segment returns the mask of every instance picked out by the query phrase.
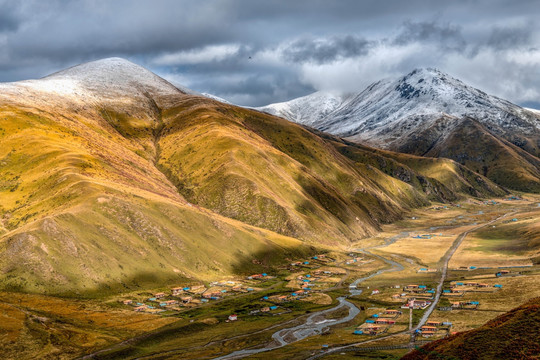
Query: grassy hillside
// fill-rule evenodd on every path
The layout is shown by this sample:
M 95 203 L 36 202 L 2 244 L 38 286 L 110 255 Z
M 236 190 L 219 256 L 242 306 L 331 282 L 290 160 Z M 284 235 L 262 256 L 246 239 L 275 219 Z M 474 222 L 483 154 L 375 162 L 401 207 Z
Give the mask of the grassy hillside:
M 458 121 L 456 127 L 449 127 L 445 122 L 449 119 L 443 119 L 439 121 L 450 129 L 448 134 L 441 136 L 436 123 L 433 128 L 429 128 L 419 134 L 413 139 L 400 147 L 399 151 L 423 156 L 452 159 L 471 170 L 485 176 L 496 183 L 510 189 L 528 192 L 540 192 L 540 159 L 528 152 L 494 134 L 476 120 L 469 118 L 465 118 Z
M 540 352 L 540 298 L 534 298 L 527 303 L 490 321 L 478 329 L 455 334 L 446 339 L 438 340 L 408 354 L 401 359 L 405 360 L 455 359 L 467 360 L 496 359 L 537 359 Z
M 175 284 L 186 278 L 206 279 L 261 270 L 316 250 L 312 246 L 342 246 L 378 231 L 380 224 L 396 221 L 405 210 L 429 204 L 429 200 L 451 201 L 465 193 L 479 196 L 500 194 L 500 189 L 478 175 L 466 174 L 444 160 L 433 160 L 427 170 L 422 168 L 424 161 L 406 156 L 402 159 L 366 148 L 355 147 L 272 116 L 171 90 L 165 94 L 150 93 L 134 85 L 132 98 L 124 88 L 119 96 L 109 93 L 102 101 L 99 93 L 84 94 L 82 98 L 44 92 L 30 87 L 0 94 L 0 287 L 4 289 L 61 294 L 93 294 Z M 433 176 L 425 175 L 438 167 L 442 169 Z M 258 260 L 262 265 L 253 266 L 253 260 Z
M 391 176 L 409 184 L 418 190 L 427 194 L 431 200 L 442 201 L 453 201 L 460 197 L 469 195 L 480 197 L 505 195 L 506 191 L 485 177 L 452 160 L 443 158 L 432 158 L 399 153 L 377 149 L 354 143 L 322 133 L 316 132 L 321 136 L 329 139 L 339 152 L 357 164 L 363 164 L 381 171 Z

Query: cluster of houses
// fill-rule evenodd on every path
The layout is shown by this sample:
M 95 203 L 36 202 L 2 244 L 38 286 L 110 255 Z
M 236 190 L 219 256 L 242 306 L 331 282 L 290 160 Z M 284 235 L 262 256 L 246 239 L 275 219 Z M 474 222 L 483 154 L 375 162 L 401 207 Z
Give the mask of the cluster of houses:
M 469 271 L 479 269 L 475 266 L 461 266 L 455 269 L 453 270 L 460 271 Z
M 302 290 L 297 290 L 290 293 L 291 294 L 283 295 L 285 294 L 269 296 L 271 297 L 265 296 L 261 299 L 263 300 L 268 301 L 275 303 L 282 303 L 294 300 L 298 300 L 304 298 L 308 296 L 310 292 L 310 290 L 306 289 L 300 289 Z
M 437 331 L 441 330 L 446 332 L 446 334 L 448 334 L 452 326 L 451 322 L 430 321 L 426 322 L 427 323 L 415 332 L 423 337 L 430 337 L 435 335 Z
M 425 309 L 429 306 L 430 306 L 432 302 L 426 299 L 423 299 L 409 298 L 407 302 L 401 306 L 401 308 L 406 309 L 414 309 L 412 310 L 421 309 Z
M 424 309 L 431 305 L 431 301 L 435 294 L 436 290 L 427 286 L 427 285 L 410 284 L 403 287 L 403 292 L 399 294 L 392 295 L 392 300 L 406 299 L 406 302 L 400 308 L 407 309 Z
M 257 290 L 233 281 L 227 281 L 225 282 L 214 282 L 209 285 L 213 286 L 207 289 L 205 285 L 181 286 L 172 288 L 170 293 L 162 292 L 155 293 L 146 300 L 149 304 L 134 301 L 129 299 L 121 301 L 123 304 L 133 306 L 133 310 L 139 312 L 159 312 L 167 310 L 180 310 L 180 307 L 194 307 L 212 300 L 218 300 L 231 293 L 243 293 Z
M 478 301 L 465 301 L 461 302 L 452 302 L 451 304 L 451 308 L 454 309 L 455 309 L 476 310 L 480 304 Z
M 403 314 L 400 310 L 391 309 L 387 309 L 383 312 L 378 314 L 373 315 L 362 324 L 356 328 L 353 332 L 353 334 L 358 335 L 379 335 L 384 333 L 388 331 L 390 327 L 396 324 L 397 319 Z
M 473 292 L 491 292 L 494 290 L 502 289 L 503 285 L 499 284 L 490 285 L 492 284 L 468 281 L 466 282 L 455 282 L 451 283 L 451 289 L 447 290 L 443 290 L 443 295 L 450 295 L 454 294 L 463 295 L 466 291 Z
M 363 261 L 364 259 L 363 257 L 359 257 L 354 255 L 353 254 L 352 259 L 350 259 L 346 260 L 345 263 L 346 265 L 350 265 L 358 263 L 359 264 L 364 264 L 368 262 Z
M 495 274 L 496 277 L 512 277 L 521 275 L 521 273 L 519 272 L 512 272 L 508 270 L 503 270 L 505 269 L 497 271 Z
M 335 260 L 328 257 L 324 254 L 320 254 L 314 256 L 309 259 L 305 260 L 297 261 L 290 263 L 290 265 L 296 267 L 301 266 L 310 267 L 311 264 L 312 266 L 312 262 L 325 263 L 331 262 Z

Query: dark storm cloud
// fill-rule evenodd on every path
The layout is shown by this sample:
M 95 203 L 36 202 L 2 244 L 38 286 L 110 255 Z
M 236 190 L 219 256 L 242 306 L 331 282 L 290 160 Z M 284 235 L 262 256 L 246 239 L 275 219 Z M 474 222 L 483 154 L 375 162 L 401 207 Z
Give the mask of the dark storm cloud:
M 20 22 L 19 16 L 17 13 L 17 9 L 16 2 L 0 1 L 0 33 L 2 32 L 13 31 L 18 29 Z
M 227 98 L 245 100 L 244 105 L 257 105 L 290 99 L 316 89 L 359 90 L 373 79 L 397 75 L 416 67 L 433 66 L 449 72 L 467 82 L 471 79 L 484 90 L 517 101 L 537 101 L 540 97 L 538 63 L 540 25 L 536 22 L 537 2 L 525 0 L 508 1 L 498 0 L 461 0 L 442 2 L 423 0 L 358 1 L 354 0 L 267 0 L 263 1 L 241 0 L 76 0 L 72 1 L 56 0 L 0 0 L 0 82 L 40 77 L 72 65 L 111 56 L 121 56 L 182 82 L 198 91 L 209 92 Z M 504 81 L 493 81 L 493 72 L 513 74 Z
M 348 35 L 341 37 L 332 37 L 329 39 L 303 39 L 295 41 L 283 51 L 283 56 L 285 60 L 297 63 L 312 62 L 320 64 L 331 62 L 341 58 L 354 57 L 367 54 L 372 43 L 364 38 Z
M 532 31 L 533 27 L 528 24 L 527 26 L 511 27 L 496 27 L 492 30 L 486 45 L 493 48 L 497 50 L 503 50 L 521 47 L 530 45 L 532 35 Z
M 394 39 L 393 43 L 399 45 L 404 45 L 416 42 L 422 42 L 420 43 L 430 42 L 436 44 L 445 50 L 462 51 L 464 50 L 467 44 L 461 32 L 460 27 L 448 23 L 444 24 L 440 24 L 434 21 L 426 22 L 418 22 L 406 21 L 403 25 L 402 32 Z

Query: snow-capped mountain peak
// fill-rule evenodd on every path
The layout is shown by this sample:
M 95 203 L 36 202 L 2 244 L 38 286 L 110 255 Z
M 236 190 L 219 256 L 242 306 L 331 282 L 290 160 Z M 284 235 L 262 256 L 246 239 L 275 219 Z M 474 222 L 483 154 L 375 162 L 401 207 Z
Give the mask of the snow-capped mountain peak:
M 172 96 L 189 93 L 186 89 L 180 89 L 147 69 L 122 58 L 107 58 L 78 65 L 52 74 L 38 80 L 28 80 L 10 83 L 0 83 L 0 101 L 21 102 L 25 99 L 32 99 L 33 104 L 48 104 L 52 106 L 56 104 L 71 104 L 70 106 L 78 108 L 86 108 L 90 103 L 100 108 L 106 106 L 114 106 L 127 109 L 132 106 L 133 112 L 137 109 L 149 110 Z
M 385 79 L 372 84 L 358 94 L 336 97 L 320 92 L 283 103 L 269 105 L 258 109 L 337 135 L 387 148 L 398 148 L 401 141 L 420 130 L 431 126 L 433 122 L 441 118 L 456 118 L 471 117 L 500 133 L 516 131 L 526 134 L 538 133 L 540 129 L 540 122 L 535 114 L 505 100 L 487 94 L 437 69 L 431 68 L 420 68 L 412 71 L 404 76 L 392 79 Z M 322 99 L 332 99 L 329 106 L 327 101 Z

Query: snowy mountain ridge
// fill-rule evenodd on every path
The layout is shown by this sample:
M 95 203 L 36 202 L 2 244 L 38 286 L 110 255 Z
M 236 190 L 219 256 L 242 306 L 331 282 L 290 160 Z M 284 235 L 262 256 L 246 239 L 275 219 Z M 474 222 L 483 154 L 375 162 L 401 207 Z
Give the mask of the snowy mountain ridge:
M 427 128 L 440 118 L 455 118 L 472 117 L 500 135 L 513 132 L 529 135 L 537 134 L 540 130 L 540 121 L 538 115 L 521 107 L 472 87 L 436 69 L 417 69 L 402 77 L 382 80 L 372 84 L 360 93 L 339 97 L 319 92 L 283 103 L 273 104 L 258 109 L 340 136 L 387 148 L 398 148 L 402 139 L 410 136 L 421 128 Z M 329 106 L 327 99 L 333 99 Z

